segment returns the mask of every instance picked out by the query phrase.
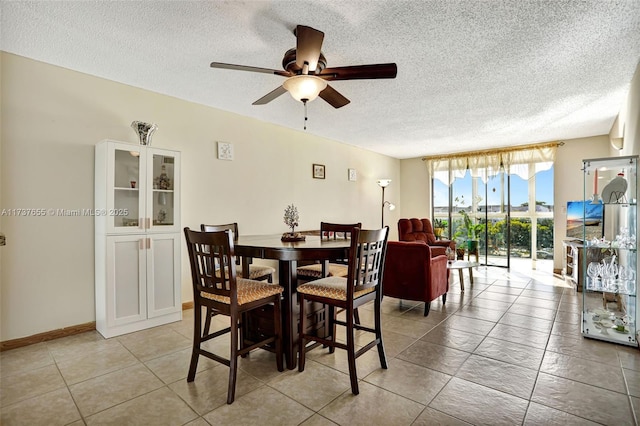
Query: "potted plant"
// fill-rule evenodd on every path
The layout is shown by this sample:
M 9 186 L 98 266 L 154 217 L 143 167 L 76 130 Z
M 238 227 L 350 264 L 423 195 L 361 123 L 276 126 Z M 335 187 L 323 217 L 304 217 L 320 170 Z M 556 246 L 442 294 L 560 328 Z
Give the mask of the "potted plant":
M 471 253 L 475 253 L 477 250 L 478 242 L 476 225 L 473 222 L 466 211 L 467 210 L 461 210 L 460 212 L 463 217 L 464 222 L 464 226 L 467 232 L 467 250 Z
M 435 218 L 433 222 L 433 227 L 434 233 L 437 239 L 441 238 L 444 232 L 445 228 L 445 224 L 443 220 L 438 218 Z
M 464 244 L 464 240 L 460 238 L 456 238 L 456 247 L 455 245 L 456 260 L 464 260 L 464 257 L 466 249 L 465 248 L 466 244 Z

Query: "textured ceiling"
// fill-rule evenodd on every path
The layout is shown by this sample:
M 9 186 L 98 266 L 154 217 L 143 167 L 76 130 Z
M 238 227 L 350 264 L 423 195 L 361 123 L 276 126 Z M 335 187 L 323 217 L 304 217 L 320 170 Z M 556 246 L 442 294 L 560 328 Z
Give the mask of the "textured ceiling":
M 329 67 L 391 62 L 398 64 L 398 74 L 395 80 L 334 81 L 331 85 L 352 101 L 349 105 L 336 110 L 320 99 L 309 103 L 307 132 L 395 157 L 402 158 L 607 134 L 628 93 L 629 84 L 640 58 L 640 0 L 604 1 L 348 1 L 89 1 L 1 1 L 1 49 L 15 54 L 303 131 L 303 106 L 286 94 L 263 106 L 250 105 L 283 82 L 280 76 L 209 68 L 212 61 L 279 69 L 284 52 L 295 46 L 294 27 L 300 23 L 325 32 L 323 48 Z

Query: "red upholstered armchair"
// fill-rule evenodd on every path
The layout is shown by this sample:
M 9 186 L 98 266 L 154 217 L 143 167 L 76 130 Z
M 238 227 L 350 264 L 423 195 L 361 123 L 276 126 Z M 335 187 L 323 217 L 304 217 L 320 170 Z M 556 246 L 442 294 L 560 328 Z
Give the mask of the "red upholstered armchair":
M 383 295 L 401 299 L 425 302 L 424 316 L 428 316 L 431 301 L 442 295 L 442 304 L 446 303 L 446 294 L 448 290 L 448 280 L 447 259 L 444 255 L 432 257 L 431 249 L 424 241 L 410 242 L 402 242 L 388 241 L 385 262 L 383 289 Z
M 437 240 L 433 231 L 432 225 L 429 219 L 423 218 L 424 219 L 412 218 L 410 219 L 400 219 L 398 222 L 398 233 L 400 241 L 425 241 L 431 248 L 431 252 L 433 256 L 442 255 L 446 255 L 446 248 L 450 247 L 455 254 L 455 241 L 452 241 L 444 239 Z

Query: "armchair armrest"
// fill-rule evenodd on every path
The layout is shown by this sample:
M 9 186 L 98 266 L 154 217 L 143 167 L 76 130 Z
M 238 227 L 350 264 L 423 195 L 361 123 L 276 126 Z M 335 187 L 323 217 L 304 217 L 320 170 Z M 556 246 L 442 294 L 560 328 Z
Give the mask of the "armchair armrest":
M 455 245 L 456 245 L 455 241 L 445 239 L 441 239 L 431 243 L 428 244 L 432 246 L 445 247 L 449 247 L 453 250 L 455 250 Z
M 447 263 L 448 261 L 446 255 L 439 255 L 431 258 L 431 282 L 432 284 L 430 289 L 431 293 L 429 296 L 432 300 L 448 292 L 449 286 Z

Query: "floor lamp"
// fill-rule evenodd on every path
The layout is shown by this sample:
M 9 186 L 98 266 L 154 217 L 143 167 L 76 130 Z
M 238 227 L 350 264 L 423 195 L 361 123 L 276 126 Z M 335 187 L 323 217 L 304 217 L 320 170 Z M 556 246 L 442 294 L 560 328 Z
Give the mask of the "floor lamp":
M 377 181 L 378 185 L 382 188 L 382 200 L 381 223 L 381 227 L 384 227 L 384 212 L 385 208 L 388 204 L 389 207 L 390 212 L 391 211 L 395 209 L 395 205 L 389 201 L 385 201 L 385 197 L 384 192 L 386 187 L 391 183 L 391 179 L 381 179 Z

